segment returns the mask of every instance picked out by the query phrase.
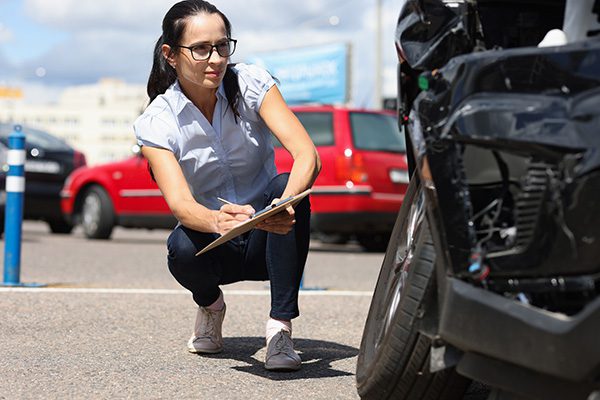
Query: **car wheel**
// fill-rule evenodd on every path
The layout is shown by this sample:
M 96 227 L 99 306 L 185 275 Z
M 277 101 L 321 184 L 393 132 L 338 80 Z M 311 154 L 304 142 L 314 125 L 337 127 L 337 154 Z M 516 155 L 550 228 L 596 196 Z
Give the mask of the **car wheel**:
M 72 232 L 73 227 L 71 224 L 64 220 L 55 220 L 51 221 L 48 221 L 48 224 L 52 233 L 59 234 L 68 234 Z
M 361 234 L 356 236 L 359 243 L 366 251 L 371 252 L 382 252 L 386 251 L 390 236 L 389 234 L 371 234 L 369 235 L 365 234 Z
M 433 373 L 429 369 L 431 339 L 419 333 L 415 327 L 418 313 L 422 312 L 428 294 L 435 290 L 433 282 L 434 276 L 435 252 L 426 216 L 424 192 L 416 176 L 411 182 L 403 205 L 399 214 L 375 289 L 361 343 L 357 366 L 357 389 L 362 399 L 443 400 L 461 399 L 470 381 L 455 373 L 452 368 Z
M 81 221 L 85 236 L 91 239 L 106 239 L 110 238 L 114 225 L 114 210 L 111 199 L 104 189 L 98 186 L 91 186 L 85 193 L 82 201 L 81 216 Z

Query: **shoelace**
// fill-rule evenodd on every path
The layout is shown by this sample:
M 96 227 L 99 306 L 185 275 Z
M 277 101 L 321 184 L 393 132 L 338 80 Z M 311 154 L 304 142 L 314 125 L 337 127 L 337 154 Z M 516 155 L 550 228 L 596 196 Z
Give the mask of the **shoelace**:
M 216 313 L 210 312 L 209 310 L 205 310 L 205 312 L 206 318 L 202 321 L 205 323 L 201 325 L 201 329 L 202 333 L 198 338 L 210 338 L 214 336 L 215 324 Z
M 279 352 L 283 353 L 289 356 L 291 355 L 295 355 L 295 352 L 293 348 L 293 343 L 291 338 L 285 334 L 281 333 L 275 344 L 275 349 Z

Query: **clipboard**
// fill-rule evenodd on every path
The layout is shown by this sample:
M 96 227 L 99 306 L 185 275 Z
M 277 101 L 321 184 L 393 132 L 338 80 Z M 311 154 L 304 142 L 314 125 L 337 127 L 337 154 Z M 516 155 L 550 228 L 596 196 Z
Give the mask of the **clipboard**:
M 310 188 L 298 194 L 284 199 L 283 199 L 276 203 L 268 206 L 257 212 L 249 219 L 240 223 L 232 228 L 231 230 L 216 239 L 201 250 L 195 255 L 198 256 L 234 238 L 254 228 L 258 224 L 268 218 L 282 211 L 289 206 L 294 206 L 298 203 L 312 191 Z

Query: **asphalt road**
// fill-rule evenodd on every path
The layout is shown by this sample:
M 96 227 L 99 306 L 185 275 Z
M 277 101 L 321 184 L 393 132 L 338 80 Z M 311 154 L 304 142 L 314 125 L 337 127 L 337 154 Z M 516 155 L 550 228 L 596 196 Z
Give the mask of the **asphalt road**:
M 51 235 L 43 223 L 25 222 L 23 228 L 21 281 L 25 283 L 42 283 L 47 287 L 35 289 L 0 289 L 0 399 L 103 399 L 107 398 L 162 399 L 357 399 L 354 372 L 361 335 L 383 254 L 364 253 L 357 245 L 335 246 L 312 243 L 300 299 L 301 316 L 294 321 L 294 340 L 304 362 L 302 371 L 290 373 L 276 373 L 264 371 L 264 326 L 269 310 L 268 284 L 264 282 L 247 282 L 224 286 L 228 309 L 224 325 L 225 351 L 213 357 L 188 354 L 185 345 L 193 327 L 195 308 L 190 295 L 177 284 L 166 269 L 165 241 L 169 231 L 116 230 L 111 241 L 89 241 L 77 229 L 72 235 Z

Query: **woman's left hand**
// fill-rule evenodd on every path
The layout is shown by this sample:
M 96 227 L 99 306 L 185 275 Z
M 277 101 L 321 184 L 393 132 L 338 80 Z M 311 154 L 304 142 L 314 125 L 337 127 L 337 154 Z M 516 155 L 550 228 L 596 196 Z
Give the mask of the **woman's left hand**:
M 288 206 L 286 209 L 266 219 L 257 225 L 256 228 L 270 232 L 284 235 L 290 232 L 292 228 L 295 223 L 295 212 L 292 206 Z M 281 200 L 277 198 L 272 201 L 273 205 Z

